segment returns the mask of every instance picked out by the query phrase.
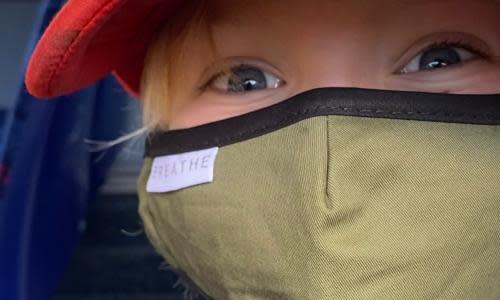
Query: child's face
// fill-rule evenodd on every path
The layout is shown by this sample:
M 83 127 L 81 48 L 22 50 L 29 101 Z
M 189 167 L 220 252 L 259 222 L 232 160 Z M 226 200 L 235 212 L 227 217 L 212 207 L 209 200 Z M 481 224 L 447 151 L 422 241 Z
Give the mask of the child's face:
M 182 89 L 170 102 L 169 128 L 173 129 L 186 128 L 235 116 L 277 103 L 297 93 L 317 87 L 351 87 L 448 93 L 474 93 L 483 94 L 500 92 L 500 0 L 385 0 L 381 1 L 323 0 L 310 1 L 296 0 L 279 1 L 259 0 L 248 1 L 214 0 L 211 6 L 216 15 L 210 15 L 212 36 L 217 52 L 215 60 L 194 45 L 188 48 L 181 65 L 186 75 L 182 81 Z M 233 72 L 220 73 L 224 68 Z

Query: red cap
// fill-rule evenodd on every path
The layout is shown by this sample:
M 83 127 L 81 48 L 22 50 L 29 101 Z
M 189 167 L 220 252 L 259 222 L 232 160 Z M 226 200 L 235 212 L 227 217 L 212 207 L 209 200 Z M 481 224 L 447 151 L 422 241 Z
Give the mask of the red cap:
M 144 59 L 148 46 L 156 31 L 160 29 L 163 22 L 174 10 L 180 0 L 70 0 L 55 16 L 38 43 L 28 65 L 25 81 L 28 91 L 33 95 L 40 98 L 48 98 L 71 93 L 89 85 L 110 73 L 116 76 L 124 88 L 133 95 L 139 96 L 140 80 L 144 64 Z

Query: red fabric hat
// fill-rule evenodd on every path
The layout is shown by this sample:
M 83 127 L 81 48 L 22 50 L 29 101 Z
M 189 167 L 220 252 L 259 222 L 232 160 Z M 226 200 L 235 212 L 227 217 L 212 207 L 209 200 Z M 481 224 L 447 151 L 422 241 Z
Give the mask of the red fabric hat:
M 144 58 L 149 44 L 156 31 L 160 29 L 163 22 L 175 9 L 181 0 L 70 0 L 53 19 L 37 45 L 28 65 L 25 81 L 28 91 L 33 95 L 40 98 L 48 98 L 68 94 L 89 85 L 110 73 L 116 76 L 121 84 L 130 93 L 138 97 Z

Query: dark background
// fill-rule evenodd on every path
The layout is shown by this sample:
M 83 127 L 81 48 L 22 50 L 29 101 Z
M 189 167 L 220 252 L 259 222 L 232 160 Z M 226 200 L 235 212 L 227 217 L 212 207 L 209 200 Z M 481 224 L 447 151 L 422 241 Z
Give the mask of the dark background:
M 145 237 L 137 210 L 136 182 L 142 162 L 144 136 L 101 152 L 93 152 L 85 139 L 112 140 L 141 127 L 139 101 L 130 97 L 121 89 L 113 78 L 109 77 L 75 94 L 44 101 L 35 99 L 27 94 L 23 82 L 25 67 L 33 47 L 47 23 L 64 2 L 60 0 L 0 0 L 0 153 L 2 157 L 0 169 L 0 300 L 23 300 L 52 299 L 62 300 L 91 299 L 182 299 L 183 286 L 173 287 L 177 280 L 175 275 L 161 266 L 163 259 L 154 251 Z

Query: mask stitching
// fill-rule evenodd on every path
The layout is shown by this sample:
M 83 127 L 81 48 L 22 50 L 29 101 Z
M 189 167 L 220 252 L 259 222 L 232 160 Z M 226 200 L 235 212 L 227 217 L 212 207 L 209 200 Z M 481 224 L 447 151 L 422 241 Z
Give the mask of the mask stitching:
M 83 33 L 87 33 L 91 27 L 110 11 L 112 11 L 118 5 L 120 5 L 119 1 L 114 1 L 107 3 L 98 9 L 94 15 L 89 19 L 86 22 L 82 29 L 73 38 L 64 51 L 55 58 L 56 63 L 51 64 L 48 69 L 50 73 L 46 82 L 46 90 L 49 95 L 53 87 L 54 78 L 59 75 L 60 71 L 66 66 L 70 57 L 76 50 L 75 50 L 78 45 L 82 39 Z
M 286 118 L 281 119 L 277 121 L 251 131 L 240 132 L 224 138 L 214 137 L 213 139 L 201 141 L 195 144 L 185 144 L 181 145 L 177 144 L 171 145 L 172 149 L 181 149 L 185 147 L 206 146 L 213 143 L 226 143 L 236 138 L 239 138 L 243 136 L 251 136 L 271 128 L 281 125 L 285 125 L 292 121 L 301 121 L 301 119 L 295 119 L 296 116 L 307 116 L 308 114 L 315 113 L 322 110 L 332 110 L 354 111 L 362 113 L 385 114 L 389 113 L 393 115 L 421 115 L 434 116 L 441 115 L 445 117 L 449 117 L 454 116 L 461 117 L 465 116 L 472 119 L 483 118 L 493 121 L 497 121 L 494 115 L 490 114 L 484 114 L 478 115 L 474 114 L 458 113 L 455 114 L 446 112 L 438 112 L 402 111 L 387 111 L 371 109 L 358 109 L 347 107 L 334 107 L 322 105 L 309 108 L 296 112 L 289 113 Z
M 330 164 L 330 151 L 331 153 L 330 144 L 330 138 L 331 140 L 329 127 L 330 125 L 330 119 L 326 118 L 326 150 L 326 157 L 327 161 L 326 165 L 326 169 L 325 184 L 326 188 L 325 205 L 328 210 L 331 210 L 333 205 L 332 204 L 333 199 L 332 190 L 330 184 L 328 184 L 328 181 L 330 177 L 330 172 L 332 172 Z

